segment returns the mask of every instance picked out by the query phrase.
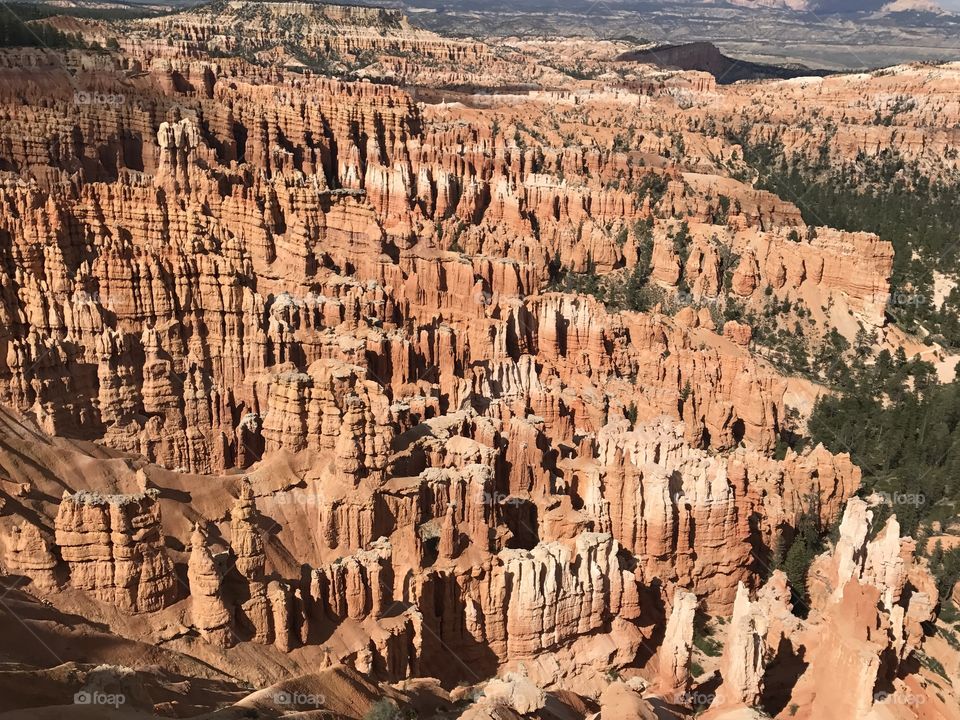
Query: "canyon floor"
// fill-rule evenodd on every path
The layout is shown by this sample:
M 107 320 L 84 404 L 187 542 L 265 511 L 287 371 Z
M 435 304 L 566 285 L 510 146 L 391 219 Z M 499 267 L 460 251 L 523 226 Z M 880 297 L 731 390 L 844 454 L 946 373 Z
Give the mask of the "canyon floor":
M 929 278 L 933 314 L 918 315 L 900 241 L 812 218 L 810 195 L 764 180 L 755 158 L 844 174 L 896 157 L 897 171 L 863 180 L 868 190 L 895 176 L 917 187 L 960 188 L 960 64 L 913 63 L 865 73 L 722 85 L 709 73 L 658 68 L 632 60 L 628 41 L 593 39 L 460 40 L 414 26 L 397 10 L 303 3 L 224 0 L 147 18 L 44 17 L 24 24 L 25 46 L 0 48 L 0 718 L 281 718 L 647 719 L 960 720 L 960 585 L 945 584 L 944 559 L 960 541 L 951 497 L 937 498 L 937 516 L 908 514 L 909 494 L 890 492 L 844 433 L 821 428 L 825 402 L 849 394 L 849 374 L 888 371 L 876 392 L 882 410 L 952 385 L 960 353 L 949 340 L 957 275 L 943 263 Z

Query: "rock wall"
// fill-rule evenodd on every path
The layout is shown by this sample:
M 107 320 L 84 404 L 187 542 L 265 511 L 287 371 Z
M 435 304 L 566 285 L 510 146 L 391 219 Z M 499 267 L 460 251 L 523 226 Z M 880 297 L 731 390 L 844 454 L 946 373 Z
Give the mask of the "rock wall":
M 88 591 L 95 597 L 124 611 L 134 613 L 156 611 L 172 603 L 181 593 L 165 548 L 159 509 L 155 493 L 148 492 L 140 495 L 102 495 L 86 492 L 65 493 L 56 516 L 56 544 L 69 572 L 71 586 Z
M 904 717 L 926 702 L 931 691 L 911 680 L 911 667 L 926 638 L 920 624 L 932 620 L 938 597 L 925 561 L 913 558 L 913 539 L 901 538 L 895 516 L 890 518 L 874 540 L 868 540 L 874 513 L 857 497 L 848 500 L 836 546 L 816 559 L 809 571 L 810 600 L 804 621 L 792 614 L 786 577 L 778 570 L 754 599 L 743 585 L 739 587 L 733 617 L 729 625 L 720 668 L 722 682 L 711 710 L 764 706 L 793 707 L 791 714 L 801 718 Z M 885 702 L 896 697 L 912 699 L 908 702 Z

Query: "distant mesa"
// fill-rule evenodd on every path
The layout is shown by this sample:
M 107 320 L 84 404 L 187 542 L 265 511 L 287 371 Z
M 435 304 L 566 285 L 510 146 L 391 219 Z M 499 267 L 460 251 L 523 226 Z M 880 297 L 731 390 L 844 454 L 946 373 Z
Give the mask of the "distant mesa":
M 887 13 L 896 13 L 903 12 L 943 14 L 945 10 L 932 0 L 893 0 L 882 7 L 880 12 Z
M 765 9 L 774 9 L 798 11 L 810 11 L 816 8 L 816 3 L 805 0 L 729 0 L 729 4 L 744 8 Z
M 725 55 L 714 44 L 707 42 L 694 42 L 685 44 L 667 45 L 627 52 L 617 56 L 616 61 L 650 64 L 662 68 L 703 71 L 712 74 L 719 84 L 731 84 L 741 80 L 764 79 L 786 79 L 805 76 L 825 76 L 829 71 L 812 69 L 802 65 L 778 65 L 758 63 L 736 59 Z

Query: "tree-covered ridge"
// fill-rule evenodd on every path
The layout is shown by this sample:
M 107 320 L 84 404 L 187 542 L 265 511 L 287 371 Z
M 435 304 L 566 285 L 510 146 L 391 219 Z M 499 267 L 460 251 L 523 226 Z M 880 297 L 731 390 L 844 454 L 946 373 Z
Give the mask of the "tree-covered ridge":
M 952 288 L 940 305 L 934 299 L 934 270 L 952 279 L 960 278 L 960 203 L 955 202 L 960 193 L 960 177 L 932 180 L 921 172 L 916 163 L 905 162 L 895 151 L 886 150 L 871 156 L 861 153 L 853 162 L 834 164 L 825 146 L 814 160 L 797 153 L 787 157 L 779 140 L 758 144 L 749 142 L 749 127 L 729 134 L 728 138 L 742 146 L 745 161 L 756 173 L 755 185 L 795 203 L 808 224 L 828 226 L 850 231 L 871 231 L 894 245 L 895 257 L 888 313 L 907 331 L 926 336 L 948 347 L 960 349 L 960 289 Z
M 840 391 L 820 398 L 808 423 L 810 438 L 836 452 L 849 452 L 863 471 L 866 491 L 878 490 L 890 499 L 906 532 L 916 532 L 923 521 L 954 518 L 960 493 L 960 385 L 940 385 L 931 364 L 908 358 L 901 349 L 895 356 L 885 350 L 874 356 L 873 341 L 863 332 L 852 345 L 835 337 L 830 351 L 815 359 L 819 380 Z M 852 231 L 871 231 L 894 243 L 895 257 L 892 296 L 918 297 L 915 303 L 890 304 L 889 315 L 906 330 L 937 330 L 944 345 L 960 345 L 960 292 L 953 290 L 939 309 L 932 302 L 934 269 L 950 276 L 960 273 L 956 244 L 960 241 L 960 205 L 955 202 L 960 186 L 931 181 L 890 153 L 858 158 L 854 164 L 831 168 L 824 154 L 812 163 L 797 155 L 788 161 L 779 142 L 753 146 L 745 141 L 746 131 L 734 139 L 741 142 L 746 160 L 757 173 L 757 184 L 795 202 L 810 224 L 825 224 Z
M 27 5 L 23 6 L 9 6 L 5 4 L 0 8 L 0 47 L 30 47 L 65 48 L 83 45 L 76 40 L 47 23 L 39 22 L 27 23 L 27 21 L 48 16 L 42 10 L 34 9 Z
M 954 517 L 960 497 L 960 387 L 955 383 L 943 385 L 937 383 L 933 367 L 926 362 L 906 359 L 902 351 L 893 356 L 884 349 L 870 365 L 856 358 L 845 375 L 842 392 L 819 399 L 808 422 L 810 437 L 814 443 L 821 442 L 833 452 L 848 452 L 863 471 L 864 493 L 879 491 L 895 512 L 905 532 L 916 534 L 922 522 L 933 520 L 947 521 Z
M 927 362 L 907 358 L 901 349 L 895 355 L 884 349 L 874 358 L 855 345 L 834 359 L 830 373 L 837 391 L 821 396 L 808 420 L 805 433 L 798 432 L 796 417 L 786 418 L 778 455 L 790 448 L 799 451 L 821 442 L 833 453 L 848 453 L 862 471 L 861 496 L 881 500 L 874 508 L 874 528 L 882 528 L 890 515 L 896 514 L 903 533 L 916 536 L 918 553 L 927 556 L 945 606 L 955 583 L 960 581 L 960 547 L 948 551 L 927 540 L 934 527 L 945 528 L 956 520 L 960 494 L 960 383 L 938 384 L 934 368 Z M 795 533 L 779 538 L 768 569 L 784 569 L 790 582 L 795 610 L 802 615 L 809 601 L 806 586 L 807 572 L 814 558 L 825 548 L 825 537 L 837 529 L 820 525 L 812 497 L 803 516 L 797 520 Z
M 851 343 L 834 332 L 824 338 L 821 348 L 811 359 L 794 340 L 786 341 L 765 325 L 763 312 L 743 318 L 754 326 L 758 342 L 780 353 L 769 358 L 786 371 L 804 375 L 833 389 L 818 400 L 803 433 L 791 422 L 784 422 L 781 452 L 822 442 L 832 452 L 848 452 L 863 472 L 862 496 L 879 494 L 884 502 L 874 510 L 884 515 L 896 514 L 904 532 L 919 537 L 918 551 L 927 555 L 946 607 L 955 612 L 946 599 L 960 578 L 960 548 L 949 550 L 926 540 L 934 527 L 949 528 L 960 508 L 960 383 L 940 384 L 933 365 L 899 352 L 876 351 L 875 339 L 863 329 Z M 754 185 L 796 203 L 808 224 L 871 232 L 894 244 L 895 258 L 887 316 L 900 327 L 950 348 L 960 348 L 960 289 L 951 289 L 940 304 L 934 301 L 934 271 L 952 280 L 960 276 L 960 180 L 932 180 L 889 150 L 872 157 L 861 154 L 853 163 L 832 164 L 825 146 L 815 161 L 798 154 L 788 157 L 779 141 L 751 144 L 749 127 L 728 136 L 743 148 L 745 162 L 755 171 Z M 797 534 L 776 548 L 773 564 L 788 572 L 796 606 L 803 607 L 806 569 L 820 548 L 826 529 L 800 526 Z
M 118 20 L 142 18 L 163 14 L 151 8 L 123 7 L 63 7 L 41 3 L 15 2 L 0 5 L 0 47 L 39 47 L 53 49 L 86 48 L 87 44 L 77 35 L 62 32 L 43 20 L 59 15 L 83 18 L 93 20 Z

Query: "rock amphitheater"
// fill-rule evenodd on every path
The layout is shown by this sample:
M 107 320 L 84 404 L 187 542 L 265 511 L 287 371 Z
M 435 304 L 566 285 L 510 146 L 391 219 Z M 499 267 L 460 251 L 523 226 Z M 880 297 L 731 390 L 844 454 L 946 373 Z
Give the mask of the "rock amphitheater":
M 2 718 L 463 718 L 469 720 L 628 718 L 960 719 L 956 688 L 919 661 L 940 603 L 932 577 L 893 517 L 883 522 L 856 493 L 862 473 L 850 457 L 818 447 L 781 453 L 777 439 L 806 415 L 823 387 L 777 371 L 752 342 L 751 327 L 717 312 L 731 301 L 751 308 L 786 299 L 813 332 L 869 330 L 896 344 L 884 314 L 894 249 L 875 235 L 806 226 L 793 199 L 758 190 L 742 179 L 743 151 L 707 126 L 749 119 L 757 137 L 782 127 L 792 154 L 824 144 L 836 158 L 893 146 L 936 171 L 957 162 L 944 149 L 960 145 L 960 66 L 915 66 L 881 74 L 716 86 L 709 76 L 613 62 L 623 48 L 564 41 L 503 45 L 448 39 L 414 28 L 395 11 L 235 0 L 150 20 L 55 22 L 112 51 L 9 49 L 0 54 L 0 598 Z M 810 607 L 795 615 L 785 575 L 770 569 L 775 547 L 813 507 L 825 527 L 842 517 L 838 535 L 810 569 Z M 649 240 L 650 282 L 662 293 L 649 312 L 619 311 L 550 283 L 556 269 L 616 278 L 639 263 Z M 367 63 L 347 80 L 325 77 L 290 54 L 292 36 L 330 57 Z M 870 125 L 874 105 L 907 88 L 919 102 L 892 127 Z M 582 81 L 556 70 L 577 61 L 602 70 Z M 958 654 L 941 643 L 942 659 L 957 679 Z M 636 129 L 626 150 L 612 140 L 629 123 Z M 840 131 L 804 121 L 837 117 Z M 705 633 L 718 651 L 702 652 Z

